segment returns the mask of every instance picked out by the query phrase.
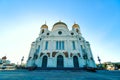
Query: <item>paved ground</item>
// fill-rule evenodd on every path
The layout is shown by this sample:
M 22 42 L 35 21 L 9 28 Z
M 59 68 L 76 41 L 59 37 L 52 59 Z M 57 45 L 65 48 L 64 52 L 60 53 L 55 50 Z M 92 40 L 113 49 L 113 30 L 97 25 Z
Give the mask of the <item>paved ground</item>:
M 19 70 L 16 70 L 12 71 L 0 71 L 0 80 L 120 80 L 120 71 L 104 71 L 106 70 L 94 72 L 78 71 L 61 71 L 63 70 L 58 71 L 58 70 L 45 71 L 41 70 L 43 71 L 39 70 L 35 71 Z

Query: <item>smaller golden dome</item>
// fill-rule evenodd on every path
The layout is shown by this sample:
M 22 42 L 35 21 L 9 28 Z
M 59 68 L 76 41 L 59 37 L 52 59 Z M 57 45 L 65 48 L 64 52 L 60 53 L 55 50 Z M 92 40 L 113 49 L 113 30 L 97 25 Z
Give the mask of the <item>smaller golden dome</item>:
M 79 25 L 77 24 L 75 24 L 71 27 L 75 28 L 79 28 Z
M 40 27 L 42 28 L 47 28 L 49 27 L 45 24 Z

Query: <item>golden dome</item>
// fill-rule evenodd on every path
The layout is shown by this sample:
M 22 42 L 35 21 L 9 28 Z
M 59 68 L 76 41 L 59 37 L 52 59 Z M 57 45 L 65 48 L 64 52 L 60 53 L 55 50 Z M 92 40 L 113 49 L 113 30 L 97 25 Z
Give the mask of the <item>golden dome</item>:
M 47 28 L 49 27 L 45 24 L 40 27 L 42 28 Z
M 68 29 L 67 25 L 63 22 L 59 21 L 60 22 L 55 23 L 53 26 L 52 30 L 55 30 L 61 28 Z
M 62 24 L 66 26 L 67 26 L 64 22 L 58 21 L 60 22 L 55 23 L 53 26 L 57 25 Z
M 75 24 L 71 27 L 75 28 L 79 28 L 79 25 L 77 24 Z

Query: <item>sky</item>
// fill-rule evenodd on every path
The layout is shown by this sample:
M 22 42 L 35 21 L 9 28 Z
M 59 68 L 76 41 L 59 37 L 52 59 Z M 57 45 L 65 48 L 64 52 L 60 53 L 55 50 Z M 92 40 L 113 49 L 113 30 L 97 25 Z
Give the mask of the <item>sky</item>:
M 109 61 L 114 62 L 120 62 L 120 0 L 0 0 L 0 58 L 4 57 L 2 56 L 7 56 L 7 59 L 11 61 L 13 63 L 20 64 L 21 59 L 24 55 L 24 63 L 25 63 L 28 57 L 31 45 L 32 42 L 35 41 L 39 34 L 41 25 L 45 24 L 45 21 L 48 26 L 50 31 L 55 22 L 62 20 L 60 21 L 65 22 L 70 30 L 72 29 L 72 25 L 73 25 L 75 21 L 80 27 L 82 35 L 85 39 L 86 40 L 90 42 L 91 47 L 95 62 L 98 63 L 97 55 L 98 56 L 99 56 L 101 60 L 101 62 L 105 62 Z

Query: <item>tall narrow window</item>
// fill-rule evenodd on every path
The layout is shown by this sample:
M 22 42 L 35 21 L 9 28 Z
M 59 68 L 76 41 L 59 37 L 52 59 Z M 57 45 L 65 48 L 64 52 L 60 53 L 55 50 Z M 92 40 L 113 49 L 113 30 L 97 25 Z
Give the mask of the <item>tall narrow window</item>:
M 39 44 L 37 51 L 38 54 L 40 51 L 40 46 Z
M 72 41 L 73 50 L 77 49 L 75 47 L 75 43 L 76 42 Z
M 48 48 L 48 41 L 46 41 L 45 48 L 46 51 Z
M 64 41 L 62 41 L 62 47 L 61 45 L 63 51 L 64 49 Z
M 61 50 L 61 41 L 59 41 L 59 50 Z
M 42 33 L 44 33 L 44 29 L 43 28 Z
M 56 41 L 56 50 L 64 50 L 64 41 Z
M 83 50 L 83 46 L 81 45 L 80 45 L 82 50 Z
M 40 51 L 40 45 L 38 49 L 39 49 L 39 53 Z
M 56 50 L 58 50 L 58 41 L 56 41 Z

